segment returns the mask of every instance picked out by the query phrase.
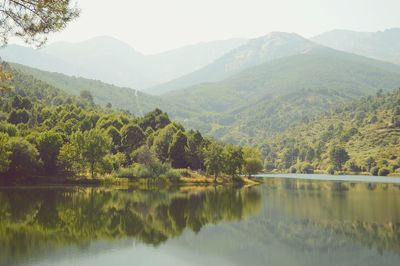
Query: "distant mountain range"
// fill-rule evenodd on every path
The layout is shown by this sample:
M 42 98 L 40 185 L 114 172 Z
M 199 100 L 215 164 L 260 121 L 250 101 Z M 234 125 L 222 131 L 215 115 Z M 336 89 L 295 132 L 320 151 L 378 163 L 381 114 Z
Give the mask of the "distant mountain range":
M 276 134 L 297 123 L 307 121 L 321 114 L 366 95 L 374 94 L 378 89 L 391 90 L 400 87 L 400 65 L 390 63 L 326 47 L 293 33 L 274 32 L 265 36 L 247 41 L 241 40 L 222 41 L 227 46 L 237 46 L 206 65 L 217 53 L 202 62 L 203 67 L 170 82 L 150 88 L 148 91 L 160 95 L 155 96 L 89 79 L 79 78 L 44 71 L 15 64 L 17 69 L 72 94 L 77 94 L 82 90 L 89 90 L 93 95 L 96 102 L 103 104 L 110 102 L 114 107 L 125 109 L 138 114 L 159 107 L 166 111 L 175 119 L 179 119 L 187 126 L 198 129 L 207 134 L 229 142 L 242 143 L 257 143 Z M 41 50 L 55 64 L 68 68 L 74 64 L 73 56 L 82 53 L 81 58 L 76 60 L 76 65 L 82 66 L 86 63 L 118 73 L 119 61 L 125 62 L 122 73 L 134 67 L 128 59 L 124 60 L 123 55 L 127 58 L 136 58 L 137 63 L 145 57 L 147 61 L 153 56 L 145 56 L 133 51 L 126 45 L 110 40 L 110 44 L 103 40 L 104 47 L 94 51 L 79 44 L 78 52 L 71 48 L 59 48 L 68 44 L 60 44 L 48 47 L 46 52 Z M 160 55 L 155 55 L 155 61 L 166 61 L 163 69 L 159 63 L 159 73 L 164 73 L 165 77 L 184 70 L 183 63 L 187 63 L 194 67 L 194 63 L 190 63 L 188 59 L 194 50 L 199 49 L 199 56 L 207 44 L 202 44 L 196 48 L 190 46 L 187 51 L 178 50 L 165 53 L 162 60 Z M 172 59 L 182 57 L 182 64 L 179 71 L 171 70 L 174 63 Z M 156 73 L 144 68 L 147 64 L 143 62 L 143 69 L 136 68 L 137 73 Z M 143 74 L 142 79 L 148 78 L 148 84 L 152 83 L 151 77 Z M 393 43 L 389 50 L 396 50 L 397 43 Z M 211 48 L 220 46 L 214 43 L 210 43 Z M 114 52 L 109 47 L 113 47 L 119 50 Z M 95 46 L 89 42 L 86 47 Z M 41 61 L 30 60 L 39 64 Z
M 154 87 L 147 91 L 159 94 L 178 89 L 205 82 L 213 82 L 222 80 L 247 68 L 276 59 L 287 56 L 304 53 L 316 46 L 316 44 L 296 34 L 292 33 L 273 32 L 265 36 L 247 41 L 248 42 L 226 54 L 212 63 L 196 71 L 172 81 Z
M 197 44 L 153 55 L 144 55 L 138 52 L 126 43 L 110 37 L 99 37 L 78 43 L 72 43 L 62 42 L 51 44 L 39 50 L 17 45 L 11 45 L 0 50 L 0 57 L 4 60 L 25 65 L 43 70 L 99 80 L 112 84 L 141 90 L 179 77 L 194 71 L 212 62 L 224 54 L 246 42 L 246 39 L 231 39 Z
M 394 28 L 383 31 L 373 32 L 357 32 L 345 30 L 334 30 L 311 38 L 311 40 L 317 43 L 339 50 L 357 54 L 360 55 L 397 64 L 400 64 L 400 28 Z

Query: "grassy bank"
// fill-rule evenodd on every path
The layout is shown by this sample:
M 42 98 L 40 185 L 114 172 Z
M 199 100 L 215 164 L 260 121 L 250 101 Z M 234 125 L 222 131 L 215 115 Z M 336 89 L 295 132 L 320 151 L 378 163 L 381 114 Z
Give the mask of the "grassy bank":
M 4 179 L 0 181 L 0 185 L 6 186 L 31 185 L 86 185 L 90 186 L 103 185 L 129 185 L 152 184 L 163 186 L 172 185 L 233 185 L 256 185 L 261 183 L 262 181 L 246 177 L 237 177 L 233 178 L 228 176 L 220 176 L 215 180 L 213 176 L 209 176 L 198 172 L 186 169 L 169 169 L 167 173 L 156 177 L 152 176 L 134 176 L 132 171 L 123 170 L 122 173 L 98 176 L 91 178 L 85 175 L 71 176 L 51 176 L 53 177 L 43 176 L 25 177 Z

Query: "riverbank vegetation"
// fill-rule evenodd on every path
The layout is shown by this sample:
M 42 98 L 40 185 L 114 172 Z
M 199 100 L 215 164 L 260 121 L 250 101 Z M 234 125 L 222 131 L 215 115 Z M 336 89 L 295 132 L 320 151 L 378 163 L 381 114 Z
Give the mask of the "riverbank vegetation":
M 284 132 L 267 141 L 261 148 L 265 161 L 265 168 L 269 171 L 308 173 L 318 172 L 331 173 L 344 173 L 357 174 L 361 173 L 384 176 L 389 175 L 400 175 L 400 90 L 385 94 L 380 91 L 374 96 L 365 97 L 356 102 L 346 105 L 313 120 L 293 126 Z
M 214 182 L 237 181 L 244 182 L 240 175 L 244 173 L 250 175 L 262 170 L 261 155 L 257 149 L 222 143 L 212 139 L 203 137 L 198 131 L 185 129 L 181 124 L 171 121 L 166 113 L 158 109 L 141 117 L 135 116 L 124 110 L 113 110 L 110 104 L 104 108 L 94 104 L 92 96 L 88 91 L 82 91 L 79 97 L 70 96 L 47 84 L 13 70 L 11 81 L 3 81 L 0 105 L 0 175 L 3 180 L 14 182 L 22 178 L 29 179 L 41 177 L 58 176 L 62 178 L 73 176 L 79 178 L 117 177 L 132 180 L 144 179 L 168 182 L 180 182 L 182 176 L 187 178 L 211 175 Z

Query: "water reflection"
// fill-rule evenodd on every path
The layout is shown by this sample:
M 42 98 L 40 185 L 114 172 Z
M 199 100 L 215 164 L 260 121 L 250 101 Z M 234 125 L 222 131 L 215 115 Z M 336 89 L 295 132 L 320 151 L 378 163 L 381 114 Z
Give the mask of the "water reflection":
M 109 265 L 111 261 L 119 265 L 131 265 L 131 260 L 140 261 L 140 265 L 260 265 L 394 265 L 400 260 L 400 190 L 398 185 L 378 185 L 271 179 L 264 185 L 252 188 L 177 188 L 169 190 L 110 188 L 0 189 L 0 265 L 26 264 L 31 265 Z M 74 257 L 75 261 L 68 261 L 69 257 Z
M 20 257 L 37 255 L 38 252 L 61 245 L 74 244 L 83 246 L 91 240 L 118 239 L 129 237 L 146 244 L 157 245 L 164 242 L 169 238 L 179 236 L 186 227 L 198 233 L 203 226 L 209 223 L 215 224 L 222 220 L 227 221 L 239 220 L 260 210 L 261 195 L 254 189 L 215 188 L 205 189 L 201 191 L 181 192 L 177 190 L 133 190 L 129 189 L 81 188 L 50 189 L 6 189 L 0 190 L 0 259 L 1 265 L 10 265 L 15 263 Z

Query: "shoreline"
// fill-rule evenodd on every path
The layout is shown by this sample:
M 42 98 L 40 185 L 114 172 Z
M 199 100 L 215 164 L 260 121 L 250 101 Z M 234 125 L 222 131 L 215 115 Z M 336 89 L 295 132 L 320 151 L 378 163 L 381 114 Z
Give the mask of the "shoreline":
M 310 180 L 317 181 L 324 181 L 345 182 L 354 182 L 373 183 L 396 184 L 400 184 L 400 177 L 384 176 L 377 176 L 355 175 L 339 175 L 317 174 L 276 174 L 270 173 L 272 174 L 264 174 L 254 175 L 254 177 L 259 178 L 263 178 L 269 179 L 273 178 L 290 179 Z
M 65 177 L 44 177 L 24 178 L 9 180 L 3 180 L 0 184 L 0 188 L 11 187 L 26 187 L 49 186 L 112 186 L 123 185 L 132 186 L 151 185 L 163 187 L 168 186 L 205 186 L 216 185 L 214 186 L 228 185 L 251 186 L 263 183 L 263 180 L 251 179 L 247 177 L 243 177 L 239 180 L 232 180 L 231 178 L 223 177 L 218 177 L 215 183 L 213 177 L 202 176 L 201 178 L 197 178 L 181 177 L 179 181 L 175 182 L 167 181 L 160 181 L 156 179 L 145 179 L 143 178 L 132 180 L 125 178 L 108 177 L 90 178 L 83 177 L 79 178 Z

